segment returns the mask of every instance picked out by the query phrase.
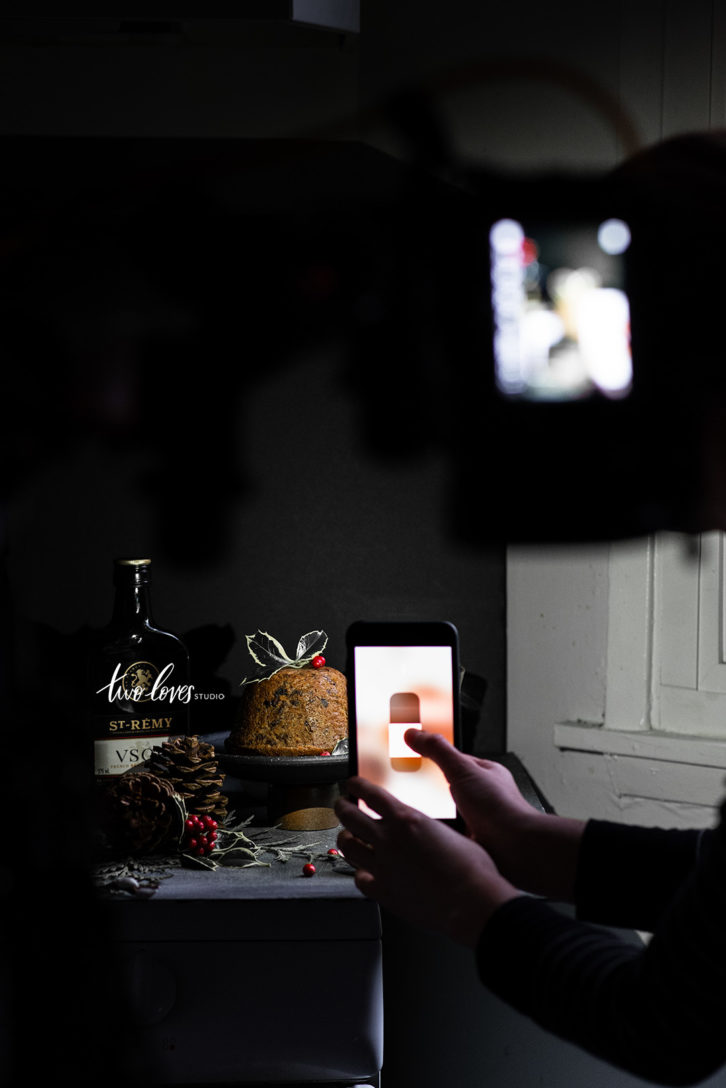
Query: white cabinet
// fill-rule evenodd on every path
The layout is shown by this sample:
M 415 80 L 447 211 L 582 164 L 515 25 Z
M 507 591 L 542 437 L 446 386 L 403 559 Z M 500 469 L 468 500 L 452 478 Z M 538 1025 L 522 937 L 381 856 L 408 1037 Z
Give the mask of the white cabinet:
M 684 826 L 704 826 L 714 821 L 715 809 L 726 790 L 726 663 L 724 635 L 726 592 L 726 549 L 723 534 L 713 532 L 694 539 L 666 533 L 645 541 L 613 545 L 603 566 L 608 582 L 607 604 L 600 618 L 607 623 L 606 654 L 602 680 L 604 691 L 601 715 L 591 721 L 562 720 L 554 724 L 553 739 L 561 761 L 572 764 L 575 752 L 588 761 L 589 775 L 607 782 L 612 810 L 600 814 L 613 816 L 617 810 L 628 816 L 660 824 L 666 819 Z
M 610 729 L 661 731 L 665 734 L 688 735 L 726 739 L 726 541 L 722 533 L 712 532 L 696 537 L 664 533 L 646 541 L 612 545 L 608 559 L 608 629 L 607 698 L 603 725 Z
M 658 669 L 654 694 L 655 724 L 665 731 L 726 738 L 726 661 L 724 633 L 726 594 L 726 549 L 723 533 L 708 533 L 697 539 L 691 560 L 683 554 L 683 541 L 665 538 L 656 542 L 656 599 L 659 604 L 655 619 L 660 636 L 656 649 Z
M 726 792 L 726 695 L 723 627 L 726 584 L 723 540 L 709 533 L 690 550 L 684 538 L 667 536 L 597 549 L 511 549 L 508 561 L 508 664 L 509 748 L 520 757 L 554 808 L 564 814 L 664 826 L 701 827 L 714 823 L 717 806 Z

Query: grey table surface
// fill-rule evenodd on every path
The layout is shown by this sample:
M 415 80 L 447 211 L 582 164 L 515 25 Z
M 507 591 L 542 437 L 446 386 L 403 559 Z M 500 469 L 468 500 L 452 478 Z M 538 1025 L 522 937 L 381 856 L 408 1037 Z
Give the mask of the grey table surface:
M 340 826 L 317 831 L 294 831 L 268 825 L 265 784 L 243 782 L 227 774 L 222 788 L 238 821 L 250 819 L 243 831 L 253 845 L 254 858 L 223 859 L 210 870 L 190 866 L 178 857 L 119 859 L 96 868 L 97 889 L 113 923 L 133 939 L 179 936 L 189 939 L 220 939 L 249 935 L 249 939 L 340 939 L 346 937 L 377 938 L 380 933 L 380 913 L 376 904 L 364 897 L 355 886 L 352 869 L 342 857 L 328 854 L 335 845 Z M 487 754 L 510 768 L 523 795 L 537 808 L 547 809 L 547 803 L 517 757 L 511 753 Z M 225 735 L 211 734 L 204 737 L 221 751 Z M 303 867 L 309 860 L 317 867 L 313 877 L 304 876 Z M 130 877 L 141 885 L 134 891 L 123 878 Z

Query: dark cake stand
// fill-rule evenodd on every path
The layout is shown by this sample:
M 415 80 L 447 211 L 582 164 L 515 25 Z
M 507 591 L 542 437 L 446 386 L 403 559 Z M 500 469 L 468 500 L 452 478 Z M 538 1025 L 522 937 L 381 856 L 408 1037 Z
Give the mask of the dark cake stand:
M 268 785 L 268 814 L 271 822 L 288 830 L 318 830 L 336 827 L 339 822 L 333 808 L 335 801 L 340 795 L 340 785 L 349 775 L 349 759 L 347 750 L 328 756 L 273 757 L 244 755 L 231 751 L 225 739 L 224 750 L 218 750 L 219 763 L 226 773 L 244 781 L 260 782 Z

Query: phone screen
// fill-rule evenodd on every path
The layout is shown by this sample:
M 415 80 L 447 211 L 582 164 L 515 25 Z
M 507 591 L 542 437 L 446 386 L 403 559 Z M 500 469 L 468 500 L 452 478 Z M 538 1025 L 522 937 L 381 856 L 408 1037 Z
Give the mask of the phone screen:
M 356 645 L 354 649 L 357 768 L 360 775 L 389 791 L 404 802 L 433 818 L 453 820 L 457 815 L 446 777 L 431 760 L 423 759 L 405 743 L 404 734 L 409 727 L 440 733 L 454 745 L 455 739 L 454 663 L 452 647 L 444 645 Z
M 490 225 L 489 238 L 495 377 L 498 391 L 508 397 L 544 401 L 569 401 L 597 395 L 619 399 L 630 393 L 633 373 L 630 330 L 630 306 L 626 286 L 626 256 L 631 243 L 631 230 L 626 220 L 614 218 L 581 222 L 551 222 L 502 218 Z

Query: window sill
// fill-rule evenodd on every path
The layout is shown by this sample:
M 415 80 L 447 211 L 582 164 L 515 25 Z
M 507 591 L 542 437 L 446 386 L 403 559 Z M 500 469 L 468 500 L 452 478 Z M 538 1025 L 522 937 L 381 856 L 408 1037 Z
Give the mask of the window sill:
M 559 749 L 615 755 L 708 767 L 726 768 L 726 740 L 681 734 L 666 733 L 654 730 L 617 730 L 595 724 L 565 722 L 554 725 L 554 744 Z

